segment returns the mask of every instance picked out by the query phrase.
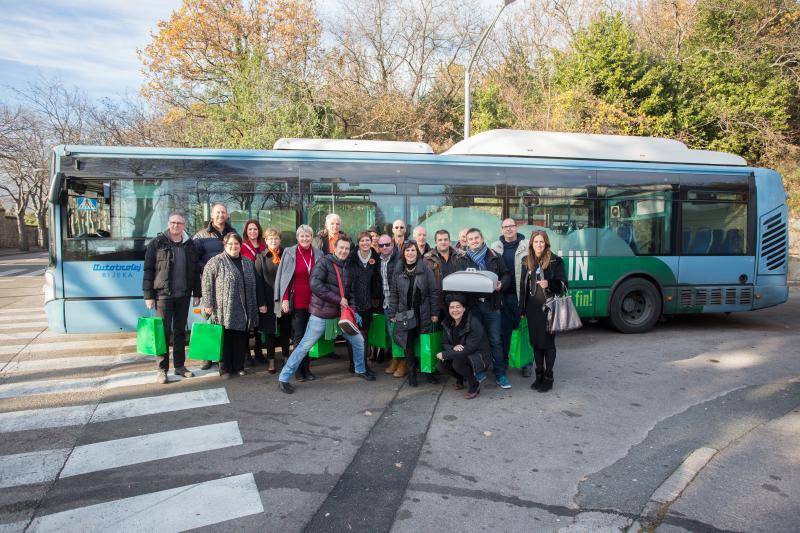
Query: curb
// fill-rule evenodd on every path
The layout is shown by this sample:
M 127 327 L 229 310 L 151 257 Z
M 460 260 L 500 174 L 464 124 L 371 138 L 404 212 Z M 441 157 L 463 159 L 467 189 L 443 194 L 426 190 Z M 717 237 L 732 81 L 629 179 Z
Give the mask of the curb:
M 718 449 L 703 447 L 693 451 L 681 464 L 654 492 L 640 515 L 646 519 L 651 527 L 655 526 L 666 513 L 670 505 L 679 497 L 689 484 L 717 453 Z

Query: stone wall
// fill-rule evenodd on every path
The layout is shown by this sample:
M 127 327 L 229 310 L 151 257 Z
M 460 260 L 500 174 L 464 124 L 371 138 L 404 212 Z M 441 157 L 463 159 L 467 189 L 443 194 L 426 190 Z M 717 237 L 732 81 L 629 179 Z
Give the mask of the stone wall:
M 800 282 L 800 219 L 789 218 L 789 270 L 788 277 L 791 282 Z
M 17 222 L 15 216 L 6 215 L 4 209 L 0 208 L 0 249 L 9 249 L 18 248 L 19 244 L 18 239 Z M 26 226 L 26 230 L 28 234 L 28 241 L 29 245 L 32 249 L 38 247 L 38 243 L 37 239 L 38 235 L 36 226 Z

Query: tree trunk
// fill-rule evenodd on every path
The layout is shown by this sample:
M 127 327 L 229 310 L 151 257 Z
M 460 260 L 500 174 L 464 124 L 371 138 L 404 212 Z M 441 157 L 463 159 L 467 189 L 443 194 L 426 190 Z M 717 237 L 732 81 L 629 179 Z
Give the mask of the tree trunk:
M 44 249 L 49 249 L 49 234 L 47 224 L 47 210 L 37 212 L 37 217 L 39 237 L 39 241 Z
M 19 237 L 18 241 L 19 243 L 19 249 L 24 252 L 29 250 L 28 236 L 26 231 L 25 216 L 24 210 L 18 210 L 16 217 L 17 221 L 17 225 Z

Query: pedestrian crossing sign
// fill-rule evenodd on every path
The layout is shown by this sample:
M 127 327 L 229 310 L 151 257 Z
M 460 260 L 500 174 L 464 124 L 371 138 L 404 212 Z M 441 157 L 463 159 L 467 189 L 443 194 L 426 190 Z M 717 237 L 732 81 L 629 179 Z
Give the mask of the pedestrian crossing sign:
M 97 211 L 97 199 L 90 198 L 86 197 L 78 197 L 77 201 L 78 207 L 78 211 Z

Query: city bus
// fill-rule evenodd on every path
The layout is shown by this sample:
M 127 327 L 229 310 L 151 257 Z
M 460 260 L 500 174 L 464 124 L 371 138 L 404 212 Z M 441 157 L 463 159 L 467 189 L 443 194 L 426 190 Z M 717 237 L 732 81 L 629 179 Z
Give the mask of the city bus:
M 454 239 L 462 228 L 478 227 L 488 243 L 498 239 L 503 218 L 513 218 L 525 236 L 538 229 L 548 230 L 553 250 L 565 259 L 572 298 L 584 319 L 606 318 L 619 332 L 638 333 L 651 329 L 661 317 L 686 313 L 723 313 L 756 310 L 784 303 L 787 298 L 787 197 L 779 174 L 769 169 L 749 167 L 738 155 L 690 149 L 673 139 L 505 130 L 476 134 L 438 155 L 425 143 L 380 141 L 281 139 L 272 150 L 237 150 L 82 146 L 59 146 L 54 149 L 50 193 L 50 250 L 44 290 L 46 313 L 51 331 L 80 333 L 135 330 L 137 318 L 147 313 L 142 297 L 142 267 L 147 241 L 164 229 L 171 210 L 185 212 L 190 234 L 207 224 L 212 203 L 224 203 L 237 230 L 251 217 L 281 232 L 284 247 L 293 244 L 296 226 L 306 223 L 320 231 L 326 214 L 340 213 L 344 231 L 351 235 L 374 226 L 389 234 L 394 219 L 403 219 L 409 228 L 424 226 L 431 239 L 435 231 L 446 228 Z

